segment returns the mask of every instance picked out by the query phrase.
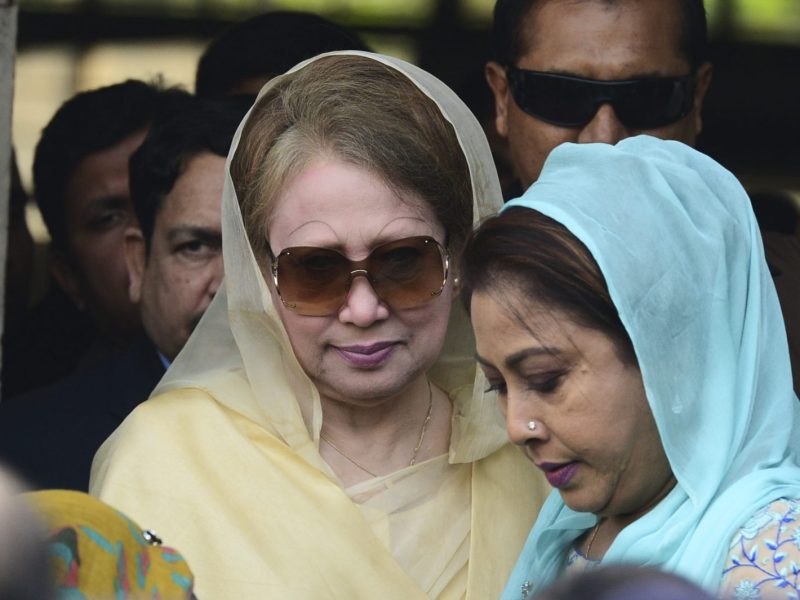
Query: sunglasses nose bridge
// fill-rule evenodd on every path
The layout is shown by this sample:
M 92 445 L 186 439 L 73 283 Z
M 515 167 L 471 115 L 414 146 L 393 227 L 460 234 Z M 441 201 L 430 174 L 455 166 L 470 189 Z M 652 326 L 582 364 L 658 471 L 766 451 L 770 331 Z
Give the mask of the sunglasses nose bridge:
M 605 105 L 610 105 L 617 113 L 617 106 L 618 102 L 617 97 L 616 88 L 597 85 L 593 87 L 591 97 L 591 115 L 587 123 L 592 121 L 596 116 L 598 111 Z
M 365 307 L 381 305 L 385 303 L 385 299 L 378 291 L 376 281 L 366 268 L 350 270 L 344 298 L 340 309 L 350 305 L 352 311 L 354 306 L 358 306 L 363 311 Z M 366 281 L 367 287 L 354 292 L 353 287 L 355 279 L 362 276 Z M 356 292 L 359 299 L 355 300 L 353 296 Z
M 348 275 L 347 292 L 349 294 L 350 289 L 355 278 L 360 277 L 364 277 L 367 281 L 375 294 L 378 295 L 375 289 L 375 283 L 373 278 L 367 269 L 363 268 L 357 268 L 351 270 Z
M 348 261 L 349 265 L 348 266 L 349 271 L 348 278 L 348 291 L 355 277 L 364 276 L 370 283 L 372 286 L 372 278 L 368 270 L 372 254 L 360 260 L 355 261 L 351 260 Z

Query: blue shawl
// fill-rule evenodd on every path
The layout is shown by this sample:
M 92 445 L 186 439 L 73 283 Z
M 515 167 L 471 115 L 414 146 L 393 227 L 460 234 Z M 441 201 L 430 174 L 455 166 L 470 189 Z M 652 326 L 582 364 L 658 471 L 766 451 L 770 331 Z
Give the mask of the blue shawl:
M 564 144 L 552 152 L 538 181 L 521 197 L 505 205 L 535 209 L 563 224 L 586 245 L 601 269 L 614 302 L 635 349 L 649 403 L 678 484 L 655 508 L 622 530 L 604 556 L 603 564 L 622 563 L 651 566 L 681 574 L 712 592 L 717 592 L 732 536 L 760 508 L 781 497 L 800 498 L 800 467 L 796 464 L 800 439 L 800 407 L 793 391 L 786 335 L 778 300 L 765 260 L 761 238 L 747 195 L 735 177 L 710 158 L 678 142 L 639 136 L 611 144 Z M 569 510 L 555 490 L 545 502 L 501 599 L 520 600 L 525 581 L 537 592 L 563 570 L 569 546 L 598 519 L 593 515 Z

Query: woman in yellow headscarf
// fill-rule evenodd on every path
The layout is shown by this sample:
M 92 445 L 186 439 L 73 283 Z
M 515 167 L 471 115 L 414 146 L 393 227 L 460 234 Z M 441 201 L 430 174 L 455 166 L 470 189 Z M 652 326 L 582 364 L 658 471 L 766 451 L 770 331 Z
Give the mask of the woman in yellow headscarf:
M 320 56 L 269 82 L 241 126 L 230 153 L 223 202 L 223 249 L 227 283 L 150 401 L 140 406 L 98 452 L 93 469 L 92 492 L 158 530 L 181 548 L 195 573 L 197 598 L 492 598 L 498 595 L 545 495 L 543 480 L 508 443 L 494 402 L 483 400 L 484 382 L 474 363 L 474 344 L 466 317 L 456 301 L 457 274 L 454 263 L 471 225 L 499 208 L 501 194 L 485 137 L 465 105 L 439 80 L 405 62 L 377 55 L 351 52 Z

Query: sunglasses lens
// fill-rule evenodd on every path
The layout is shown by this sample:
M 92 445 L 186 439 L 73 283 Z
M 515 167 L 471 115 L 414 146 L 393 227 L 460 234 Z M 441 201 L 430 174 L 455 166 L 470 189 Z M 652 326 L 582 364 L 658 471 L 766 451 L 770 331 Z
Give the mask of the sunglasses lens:
M 378 295 L 394 309 L 403 309 L 412 308 L 423 304 L 439 294 L 443 289 L 445 277 L 443 253 L 434 239 L 427 237 L 413 237 L 386 244 L 375 249 L 370 257 L 368 269 L 371 275 L 371 282 Z
M 349 291 L 352 272 L 357 271 L 361 274 L 365 272 L 376 294 L 394 309 L 406 309 L 421 305 L 441 293 L 446 275 L 444 251 L 433 238 L 421 236 L 398 240 L 375 248 L 366 260 L 355 263 L 336 251 L 317 247 L 295 247 L 284 250 L 277 258 L 275 273 L 277 286 L 282 302 L 293 311 L 306 316 L 324 316 L 336 313 L 345 302 Z
M 688 114 L 692 104 L 692 92 L 691 77 L 678 78 L 656 77 L 625 81 L 601 81 L 511 68 L 508 72 L 513 97 L 522 110 L 543 121 L 563 127 L 580 127 L 590 122 L 601 105 L 610 102 L 623 125 L 635 129 L 653 129 L 676 121 Z
M 565 127 L 580 126 L 590 121 L 596 111 L 594 90 L 579 79 L 529 71 L 513 70 L 509 71 L 512 94 L 515 100 L 523 111 L 543 121 Z
M 631 128 L 642 129 L 650 129 L 663 126 L 681 119 L 690 111 L 693 99 L 690 80 L 686 79 L 656 78 L 644 79 L 621 85 L 614 101 L 614 107 L 621 121 Z
M 345 301 L 349 285 L 349 261 L 339 253 L 328 249 L 312 247 L 298 247 L 286 250 L 277 258 L 277 284 L 282 301 L 289 308 L 300 314 L 311 316 L 320 316 L 334 313 Z

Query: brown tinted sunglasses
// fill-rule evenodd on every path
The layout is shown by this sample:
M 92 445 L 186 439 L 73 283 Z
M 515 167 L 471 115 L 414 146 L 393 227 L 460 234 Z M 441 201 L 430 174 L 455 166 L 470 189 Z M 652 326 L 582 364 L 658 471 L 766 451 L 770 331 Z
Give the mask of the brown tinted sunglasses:
M 338 251 L 327 248 L 302 246 L 286 248 L 272 260 L 272 277 L 279 296 L 284 306 L 301 315 L 314 316 L 325 316 L 337 313 L 345 303 L 354 277 L 365 276 L 378 297 L 395 310 L 415 308 L 440 295 L 448 278 L 449 264 L 449 253 L 433 238 L 426 236 L 416 236 L 395 240 L 378 246 L 363 260 L 353 261 Z

